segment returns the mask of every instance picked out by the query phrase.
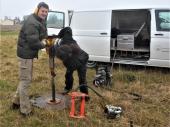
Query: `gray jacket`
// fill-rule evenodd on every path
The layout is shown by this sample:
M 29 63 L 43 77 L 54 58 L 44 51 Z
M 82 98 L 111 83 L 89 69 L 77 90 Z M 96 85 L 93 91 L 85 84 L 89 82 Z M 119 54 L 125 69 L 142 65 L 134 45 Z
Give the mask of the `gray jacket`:
M 17 56 L 22 58 L 25 59 L 29 59 L 38 58 L 38 53 L 39 49 L 41 49 L 45 47 L 44 44 L 41 43 L 41 40 L 47 38 L 47 30 L 45 21 L 44 21 L 36 15 L 35 14 L 31 14 L 24 23 L 20 31 L 19 38 L 18 37 L 17 52 Z

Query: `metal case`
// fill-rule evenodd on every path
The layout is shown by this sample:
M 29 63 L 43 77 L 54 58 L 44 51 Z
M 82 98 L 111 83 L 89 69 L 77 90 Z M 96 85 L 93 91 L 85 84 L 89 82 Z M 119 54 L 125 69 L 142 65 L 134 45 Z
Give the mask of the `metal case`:
M 121 34 L 117 36 L 117 49 L 120 50 L 126 50 L 124 51 L 134 50 L 134 42 L 135 38 L 134 40 L 134 34 Z

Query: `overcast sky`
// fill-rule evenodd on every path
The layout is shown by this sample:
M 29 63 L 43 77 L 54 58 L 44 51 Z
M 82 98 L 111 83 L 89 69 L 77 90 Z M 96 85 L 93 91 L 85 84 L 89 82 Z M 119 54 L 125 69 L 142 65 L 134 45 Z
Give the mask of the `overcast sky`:
M 98 9 L 123 8 L 129 8 L 134 7 L 132 8 L 143 7 L 165 7 L 170 8 L 170 0 L 0 0 L 0 18 L 4 18 L 4 16 L 7 16 L 13 18 L 16 16 L 19 16 L 20 18 L 33 12 L 39 2 L 43 1 L 47 3 L 52 10 L 69 10 L 67 9 L 76 10 L 83 10 L 94 9 Z

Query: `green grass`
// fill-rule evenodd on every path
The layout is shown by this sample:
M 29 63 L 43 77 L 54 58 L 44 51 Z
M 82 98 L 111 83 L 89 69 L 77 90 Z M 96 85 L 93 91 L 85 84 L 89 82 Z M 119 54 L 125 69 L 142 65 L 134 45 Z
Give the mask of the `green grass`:
M 132 68 L 121 66 L 116 66 L 113 71 L 113 80 L 111 90 L 109 90 L 102 88 L 95 88 L 98 92 L 102 94 L 105 98 L 109 99 L 112 105 L 119 106 L 123 107 L 123 113 L 120 118 L 116 119 L 108 119 L 104 116 L 103 111 L 100 105 L 101 99 L 90 90 L 90 95 L 91 99 L 86 105 L 86 119 L 81 120 L 79 119 L 74 119 L 69 117 L 69 113 L 70 109 L 68 109 L 57 111 L 46 110 L 33 107 L 34 111 L 34 115 L 28 118 L 24 118 L 20 115 L 18 110 L 15 111 L 10 109 L 12 98 L 16 90 L 18 83 L 18 63 L 16 53 L 16 45 L 18 34 L 18 32 L 1 32 L 0 53 L 0 120 L 0 127 L 68 127 L 129 127 L 129 121 L 133 121 L 135 127 L 170 127 L 170 107 L 169 109 L 170 101 L 170 73 L 162 69 L 152 68 Z M 33 80 L 30 89 L 30 95 L 42 95 L 48 93 L 50 93 L 51 89 L 50 84 L 50 76 L 48 66 L 48 58 L 45 52 L 39 52 L 39 59 L 34 61 L 34 65 Z M 56 86 L 56 90 L 59 91 L 63 90 L 64 86 L 64 77 L 65 69 L 61 62 L 57 61 L 56 64 L 57 65 L 55 70 L 57 74 L 55 80 Z M 88 85 L 93 87 L 92 83 L 95 73 L 95 69 L 88 69 L 87 74 Z M 134 97 L 127 94 L 129 92 L 134 92 L 139 94 L 143 97 L 141 101 L 137 101 L 133 100 Z M 77 73 L 74 73 L 74 88 L 78 87 L 78 80 Z
M 6 36 L 13 35 L 18 35 L 19 32 L 17 31 L 1 31 L 0 34 L 1 36 L 5 36 L 6 34 Z

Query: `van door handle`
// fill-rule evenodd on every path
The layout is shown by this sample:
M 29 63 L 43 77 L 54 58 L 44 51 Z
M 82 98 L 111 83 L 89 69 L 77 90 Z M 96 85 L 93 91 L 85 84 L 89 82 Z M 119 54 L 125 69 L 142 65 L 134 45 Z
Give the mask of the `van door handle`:
M 163 36 L 165 34 L 153 34 L 156 36 Z
M 107 33 L 103 32 L 104 33 L 99 33 L 102 35 L 107 35 Z

